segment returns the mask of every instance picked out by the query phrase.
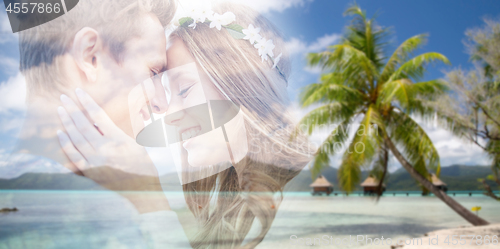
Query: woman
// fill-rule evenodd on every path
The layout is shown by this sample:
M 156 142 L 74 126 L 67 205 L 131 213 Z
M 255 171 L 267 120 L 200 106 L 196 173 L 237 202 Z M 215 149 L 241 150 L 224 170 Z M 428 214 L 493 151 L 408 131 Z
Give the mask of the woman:
M 170 43 L 167 53 L 167 71 L 164 78 L 169 105 L 164 121 L 171 150 L 177 148 L 179 152 L 181 176 L 186 203 L 198 223 L 198 230 L 189 240 L 194 248 L 228 248 L 239 247 L 252 248 L 260 243 L 270 228 L 282 199 L 282 193 L 285 186 L 308 163 L 310 152 L 305 137 L 291 135 L 295 129 L 287 111 L 288 100 L 286 90 L 290 67 L 283 41 L 275 27 L 253 10 L 238 5 L 222 4 L 211 10 L 202 10 L 180 20 L 180 26 L 170 36 Z M 217 101 L 228 101 L 240 109 L 224 120 L 235 125 L 220 125 L 225 139 L 217 142 L 216 112 L 226 113 L 213 107 Z

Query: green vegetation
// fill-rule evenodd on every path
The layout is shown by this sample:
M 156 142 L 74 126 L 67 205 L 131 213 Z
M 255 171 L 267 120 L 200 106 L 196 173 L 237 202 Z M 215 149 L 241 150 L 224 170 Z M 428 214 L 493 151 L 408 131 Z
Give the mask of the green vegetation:
M 487 179 L 494 181 L 500 185 L 499 173 L 500 169 L 500 22 L 485 19 L 486 27 L 471 29 L 466 32 L 468 42 L 467 46 L 472 60 L 475 64 L 475 69 L 468 71 L 457 69 L 447 73 L 446 77 L 452 90 L 449 95 L 441 99 L 435 104 L 439 106 L 439 115 L 444 121 L 445 126 L 459 137 L 465 138 L 474 143 L 485 151 L 492 158 L 492 174 L 488 175 Z M 491 190 L 490 186 L 485 179 L 479 179 L 487 191 L 488 196 L 500 200 Z
M 307 131 L 310 135 L 316 130 L 332 124 L 338 124 L 317 152 L 312 169 L 314 176 L 329 165 L 329 158 L 340 145 L 349 144 L 342 160 L 338 173 L 339 183 L 342 189 L 348 192 L 353 191 L 361 179 L 361 168 L 372 169 L 374 173 L 380 172 L 378 178 L 383 180 L 387 170 L 388 150 L 392 153 L 413 178 L 473 225 L 484 225 L 488 223 L 474 214 L 434 186 L 429 180 L 429 170 L 434 170 L 439 175 L 440 165 L 438 152 L 425 132 L 413 118 L 417 116 L 426 121 L 434 119 L 437 110 L 430 103 L 447 93 L 446 83 L 439 80 L 421 82 L 427 65 L 433 62 L 449 63 L 448 59 L 442 54 L 430 52 L 411 57 L 413 53 L 426 41 L 426 35 L 418 35 L 405 40 L 389 57 L 386 50 L 388 30 L 377 26 L 373 19 L 368 19 L 363 11 L 356 5 L 347 9 L 345 14 L 353 16 L 352 23 L 347 27 L 347 31 L 338 45 L 331 46 L 327 51 L 308 54 L 308 62 L 310 66 L 321 66 L 324 70 L 319 83 L 311 84 L 303 89 L 300 99 L 303 108 L 319 104 L 319 107 L 308 113 L 301 121 L 299 125 L 307 127 Z M 360 126 L 351 139 L 348 131 L 356 121 L 360 121 Z

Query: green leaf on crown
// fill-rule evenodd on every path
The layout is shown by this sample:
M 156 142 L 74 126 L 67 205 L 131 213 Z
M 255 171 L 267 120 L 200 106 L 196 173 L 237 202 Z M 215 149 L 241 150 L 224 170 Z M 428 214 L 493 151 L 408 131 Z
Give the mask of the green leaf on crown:
M 179 25 L 185 27 L 186 27 L 190 24 L 193 23 L 194 20 L 190 17 L 184 17 L 180 19 L 179 20 Z
M 242 33 L 243 27 L 237 24 L 234 23 L 224 26 L 225 27 L 228 29 L 230 29 L 236 31 L 240 33 Z
M 241 33 L 231 29 L 227 28 L 226 28 L 227 30 L 233 38 L 239 40 L 239 39 L 243 39 L 245 36 L 245 34 Z
M 223 26 L 227 29 L 231 36 L 235 39 L 243 39 L 245 36 L 246 35 L 242 33 L 243 27 L 237 24 L 230 24 L 225 26 Z

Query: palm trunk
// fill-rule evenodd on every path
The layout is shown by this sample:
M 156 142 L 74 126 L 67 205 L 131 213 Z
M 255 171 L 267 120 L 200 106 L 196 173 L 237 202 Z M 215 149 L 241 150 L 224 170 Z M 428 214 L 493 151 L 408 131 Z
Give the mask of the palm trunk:
M 377 198 L 376 200 L 378 201 L 380 197 L 383 193 L 383 184 L 387 171 L 387 166 L 389 158 L 388 152 L 388 148 L 387 144 L 384 144 L 382 148 L 383 150 L 383 167 L 383 172 L 381 178 L 379 179 L 379 183 L 377 187 Z
M 458 214 L 473 225 L 475 226 L 488 225 L 489 223 L 483 219 L 473 213 L 467 209 L 450 197 L 445 193 L 434 186 L 431 182 L 416 171 L 413 167 L 404 157 L 388 137 L 384 135 L 384 140 L 393 154 L 398 160 L 405 169 L 409 172 L 411 176 L 415 179 L 424 187 L 431 191 L 434 195 L 440 199 Z

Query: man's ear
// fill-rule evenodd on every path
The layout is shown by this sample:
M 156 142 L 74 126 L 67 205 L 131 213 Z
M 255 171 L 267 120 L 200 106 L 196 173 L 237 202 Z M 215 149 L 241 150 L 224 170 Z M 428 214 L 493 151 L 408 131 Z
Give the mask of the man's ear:
M 73 41 L 72 52 L 74 58 L 76 63 L 80 69 L 86 76 L 89 82 L 95 82 L 97 79 L 97 75 L 98 63 L 100 63 L 100 58 L 103 46 L 102 45 L 102 41 L 97 31 L 89 27 L 85 27 L 76 33 Z

